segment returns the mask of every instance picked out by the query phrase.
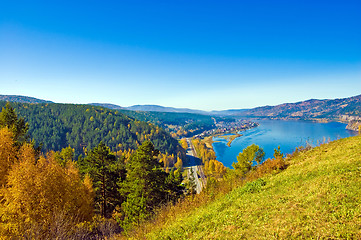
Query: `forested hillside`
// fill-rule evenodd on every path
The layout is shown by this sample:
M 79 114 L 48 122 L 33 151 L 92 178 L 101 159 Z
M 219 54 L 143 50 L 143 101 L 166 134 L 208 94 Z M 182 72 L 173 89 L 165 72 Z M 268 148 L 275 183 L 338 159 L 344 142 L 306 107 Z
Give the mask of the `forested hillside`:
M 57 151 L 69 146 L 75 149 L 76 155 L 83 153 L 84 149 L 92 149 L 101 142 L 110 147 L 112 151 L 135 149 L 145 140 L 150 140 L 161 152 L 183 157 L 185 152 L 176 139 L 172 138 L 169 133 L 159 127 L 152 124 L 136 120 L 117 111 L 95 106 L 66 104 L 55 104 L 55 103 L 41 104 L 10 103 L 20 118 L 22 116 L 29 125 L 29 134 L 31 138 L 35 140 L 36 144 L 43 144 L 42 148 L 44 152 L 51 150 Z M 5 107 L 6 103 L 0 100 L 0 108 Z
M 23 118 L 19 118 L 12 107 L 8 105 L 0 113 L 0 239 L 109 239 L 113 235 L 136 226 L 142 221 L 150 219 L 159 208 L 167 204 L 176 202 L 188 193 L 193 193 L 192 189 L 187 190 L 186 186 L 182 184 L 181 165 L 167 173 L 159 159 L 160 153 L 149 140 L 144 141 L 131 155 L 111 152 L 108 146 L 101 143 L 74 161 L 74 149 L 68 147 L 56 152 L 52 151 L 41 154 L 28 136 L 28 125 Z

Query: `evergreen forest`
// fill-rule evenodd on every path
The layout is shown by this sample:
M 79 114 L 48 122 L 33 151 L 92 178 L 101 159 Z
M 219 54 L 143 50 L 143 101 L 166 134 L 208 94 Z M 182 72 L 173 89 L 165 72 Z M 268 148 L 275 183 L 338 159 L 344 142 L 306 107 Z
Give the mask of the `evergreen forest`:
M 101 142 L 110 148 L 113 152 L 135 150 L 143 141 L 150 140 L 161 153 L 178 157 L 184 160 L 185 152 L 176 139 L 175 139 L 165 130 L 153 124 L 137 120 L 118 111 L 105 108 L 87 105 L 62 104 L 48 103 L 41 104 L 11 103 L 11 107 L 15 109 L 16 114 L 27 122 L 28 126 L 28 133 L 35 142 L 36 145 L 41 145 L 42 151 L 47 152 L 51 150 L 58 151 L 69 146 L 74 149 L 76 157 L 95 147 Z M 6 102 L 0 101 L 0 108 L 5 108 Z

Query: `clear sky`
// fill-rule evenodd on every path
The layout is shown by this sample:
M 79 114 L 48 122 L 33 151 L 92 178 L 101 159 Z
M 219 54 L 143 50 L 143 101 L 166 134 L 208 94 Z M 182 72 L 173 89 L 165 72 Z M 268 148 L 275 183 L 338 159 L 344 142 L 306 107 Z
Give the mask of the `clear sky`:
M 0 4 L 0 94 L 25 95 L 65 103 L 88 103 L 95 102 L 110 103 L 126 106 L 138 104 L 156 104 L 166 106 L 211 110 L 252 107 L 300 101 L 312 98 L 343 98 L 361 94 L 361 1 L 343 0 L 336 1 L 298 0 L 272 1 L 268 0 L 206 1 L 189 0 L 137 1 L 101 1 L 97 0 L 75 1 L 22 1 L 2 0 Z

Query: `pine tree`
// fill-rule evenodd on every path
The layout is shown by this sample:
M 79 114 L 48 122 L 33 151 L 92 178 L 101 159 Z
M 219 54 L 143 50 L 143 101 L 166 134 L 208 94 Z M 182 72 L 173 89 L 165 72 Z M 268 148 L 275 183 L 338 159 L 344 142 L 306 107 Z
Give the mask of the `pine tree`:
M 165 181 L 167 194 L 167 201 L 170 201 L 175 202 L 183 193 L 185 189 L 185 187 L 181 184 L 183 180 L 182 174 L 180 169 L 175 169 L 173 168 L 169 173 Z
M 14 110 L 9 103 L 7 103 L 5 108 L 2 108 L 2 110 L 0 114 L 0 128 L 7 127 L 13 134 L 14 140 L 17 145 L 20 145 L 26 141 L 29 140 L 29 136 L 27 133 L 29 127 L 27 122 L 26 124 L 23 118 L 18 118 L 17 115 Z
M 159 152 L 150 141 L 145 141 L 132 155 L 128 161 L 126 166 L 127 172 L 126 180 L 119 184 L 121 193 L 127 200 L 122 204 L 123 216 L 123 227 L 128 228 L 130 225 L 137 224 L 151 214 L 155 208 L 166 201 L 167 192 L 165 181 L 167 177 L 167 173 L 162 170 L 160 164 L 157 159 Z
M 125 177 L 125 171 L 124 164 L 121 159 L 116 157 L 105 144 L 101 143 L 91 151 L 88 156 L 81 160 L 80 158 L 79 165 L 83 173 L 87 173 L 93 181 L 94 188 L 96 196 L 95 201 L 100 211 L 100 214 L 105 217 L 109 217 L 114 209 L 122 203 L 122 198 L 119 193 L 118 190 L 117 182 L 121 182 Z

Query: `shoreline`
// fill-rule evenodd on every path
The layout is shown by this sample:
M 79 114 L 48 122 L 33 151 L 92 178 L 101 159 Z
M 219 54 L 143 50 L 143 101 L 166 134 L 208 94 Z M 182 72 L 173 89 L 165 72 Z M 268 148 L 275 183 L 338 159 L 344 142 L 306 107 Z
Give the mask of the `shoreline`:
M 202 138 L 202 140 L 206 145 L 209 148 L 213 149 L 213 143 L 218 141 L 214 141 L 213 139 L 214 137 L 218 137 L 226 139 L 228 142 L 227 141 L 227 146 L 230 147 L 233 141 L 239 137 L 243 136 L 243 134 L 239 133 L 256 127 L 258 127 L 260 124 L 256 122 L 255 121 L 255 126 L 250 127 L 242 129 L 227 131 L 219 133 L 214 133 L 208 136 Z
M 204 142 L 207 146 L 208 147 L 213 149 L 213 143 L 218 141 L 214 141 L 213 138 L 216 137 L 222 138 L 227 140 L 227 146 L 230 147 L 233 141 L 239 137 L 243 136 L 244 135 L 237 132 L 231 132 L 229 133 L 221 133 L 212 135 L 204 138 L 203 140 Z
M 232 142 L 237 138 L 243 136 L 243 134 L 236 133 L 238 134 L 231 135 L 228 140 L 227 145 L 229 147 L 230 147 Z

